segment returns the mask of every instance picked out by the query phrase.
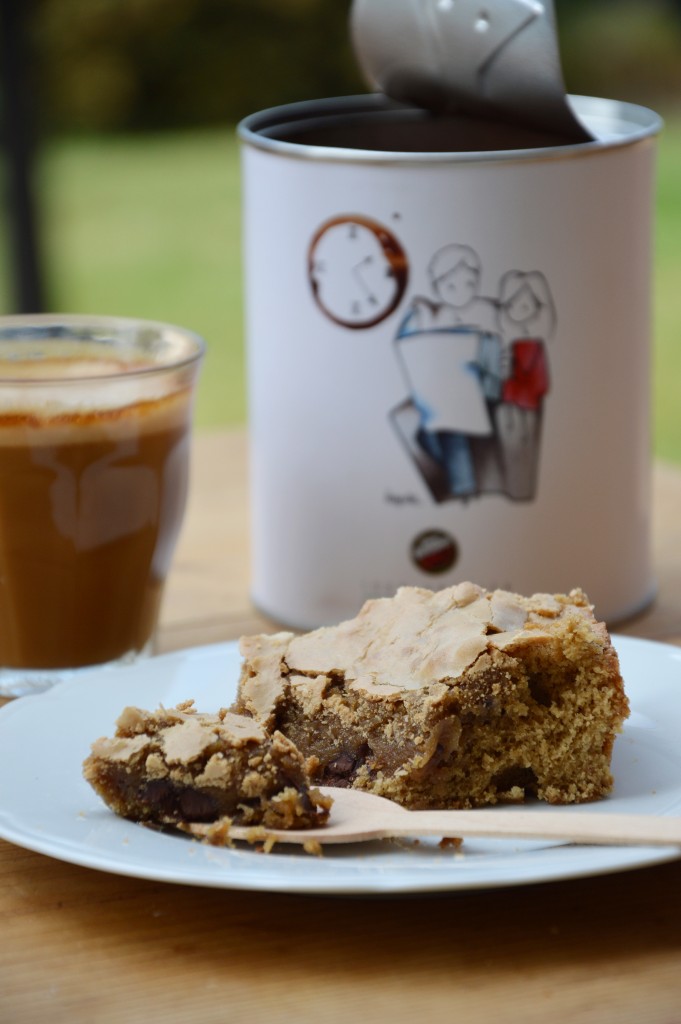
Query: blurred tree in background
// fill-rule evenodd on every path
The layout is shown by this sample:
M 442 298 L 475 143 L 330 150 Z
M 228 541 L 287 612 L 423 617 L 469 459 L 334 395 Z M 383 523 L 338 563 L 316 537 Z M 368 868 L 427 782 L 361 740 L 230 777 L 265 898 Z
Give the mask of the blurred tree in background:
M 271 105 L 309 98 L 366 91 L 355 65 L 348 35 L 348 14 L 352 0 L 33 0 L 30 33 L 36 59 L 38 103 L 44 127 L 53 130 L 140 130 L 235 121 L 246 114 Z M 672 102 L 681 98 L 681 4 L 675 0 L 556 0 L 566 81 L 570 91 L 648 103 Z
M 349 43 L 347 21 L 350 0 L 36 0 L 32 21 L 32 40 L 37 61 L 40 104 L 47 126 L 60 129 L 129 130 L 197 125 L 237 120 L 248 113 L 278 103 L 363 89 L 356 71 Z
M 662 108 L 681 105 L 681 0 L 556 0 L 564 73 L 569 92 L 613 98 Z

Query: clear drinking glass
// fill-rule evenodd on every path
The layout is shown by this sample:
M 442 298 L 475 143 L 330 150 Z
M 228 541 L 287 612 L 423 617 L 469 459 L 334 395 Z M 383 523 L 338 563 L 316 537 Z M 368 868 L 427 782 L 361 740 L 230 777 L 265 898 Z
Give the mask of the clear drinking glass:
M 98 317 L 49 315 L 0 318 L 0 694 L 14 696 L 41 690 L 85 667 L 131 660 L 151 650 L 164 585 L 184 513 L 187 493 L 191 421 L 195 384 L 205 348 L 202 338 L 183 328 L 141 320 Z

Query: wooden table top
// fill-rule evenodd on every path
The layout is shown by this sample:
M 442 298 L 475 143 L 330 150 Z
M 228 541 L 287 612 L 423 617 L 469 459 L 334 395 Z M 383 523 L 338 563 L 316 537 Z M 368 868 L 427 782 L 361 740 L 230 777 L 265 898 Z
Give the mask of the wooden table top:
M 595 878 L 505 889 L 424 896 L 343 899 L 203 889 L 130 879 L 66 864 L 0 841 L 0 1022 L 68 1024 L 275 1022 L 347 1022 L 368 1020 L 413 1024 L 415 1020 L 537 1022 L 672 1024 L 681 1021 L 681 862 Z M 243 431 L 200 434 L 196 439 L 192 490 L 185 528 L 168 586 L 160 633 L 161 650 L 234 639 L 244 633 L 275 627 L 251 608 L 248 596 L 246 445 Z M 681 645 L 681 468 L 657 465 L 655 472 L 655 551 L 660 593 L 653 608 L 617 631 Z

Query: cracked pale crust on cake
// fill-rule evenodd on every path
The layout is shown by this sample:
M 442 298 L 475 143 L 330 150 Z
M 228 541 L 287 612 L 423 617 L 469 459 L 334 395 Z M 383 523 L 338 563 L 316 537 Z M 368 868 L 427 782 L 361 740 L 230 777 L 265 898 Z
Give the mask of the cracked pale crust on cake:
M 394 598 L 368 601 L 354 620 L 299 636 L 287 632 L 241 639 L 244 662 L 235 709 L 290 738 L 303 753 L 316 759 L 315 781 L 329 785 L 349 785 L 377 793 L 411 807 L 468 807 L 535 796 L 555 804 L 597 799 L 612 788 L 610 762 L 614 739 L 629 711 L 616 654 L 604 625 L 596 621 L 585 594 L 523 596 L 463 583 L 436 593 L 420 588 L 402 588 Z
M 277 828 L 303 828 L 323 824 L 327 817 L 330 801 L 310 787 L 310 765 L 290 741 L 277 731 L 270 735 L 256 720 L 223 709 L 217 714 L 198 714 L 190 701 L 173 708 L 149 712 L 133 707 L 126 708 L 118 719 L 115 737 L 97 739 L 83 767 L 86 779 L 114 812 L 132 820 L 160 826 L 187 827 L 201 822 L 220 825 L 208 835 L 209 842 L 228 842 L 230 823 Z

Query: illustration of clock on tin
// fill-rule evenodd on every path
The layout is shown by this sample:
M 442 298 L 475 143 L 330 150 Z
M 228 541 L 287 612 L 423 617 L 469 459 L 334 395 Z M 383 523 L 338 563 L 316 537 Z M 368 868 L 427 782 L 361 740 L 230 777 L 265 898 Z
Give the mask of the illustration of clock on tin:
M 348 214 L 333 218 L 325 222 L 316 233 L 311 243 L 308 256 L 308 272 L 314 298 L 324 313 L 337 324 L 354 329 L 369 328 L 379 323 L 396 309 L 406 289 L 408 277 L 408 263 L 405 251 L 393 232 L 375 220 L 362 215 Z

